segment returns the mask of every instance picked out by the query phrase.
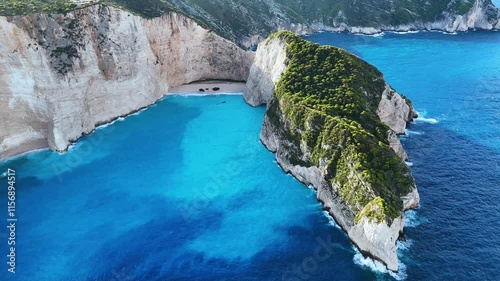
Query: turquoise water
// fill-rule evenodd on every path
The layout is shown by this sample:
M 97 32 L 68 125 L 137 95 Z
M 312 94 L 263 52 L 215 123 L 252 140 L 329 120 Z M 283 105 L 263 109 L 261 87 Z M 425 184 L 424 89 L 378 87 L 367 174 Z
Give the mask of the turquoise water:
M 408 137 L 403 138 L 422 199 L 421 208 L 408 214 L 411 219 L 407 224 L 415 227 L 407 228 L 408 252 L 402 256 L 408 280 L 500 280 L 500 207 L 500 96 L 500 32 L 473 32 L 451 35 L 434 32 L 422 32 L 414 34 L 399 34 L 387 33 L 382 36 L 358 36 L 343 34 L 317 34 L 307 39 L 324 44 L 334 45 L 350 50 L 379 68 L 384 74 L 386 79 L 395 89 L 411 98 L 422 117 L 409 126 Z
M 12 280 L 223 280 L 270 280 L 287 272 L 292 265 L 299 264 L 320 245 L 317 239 L 331 243 L 329 265 L 345 265 L 354 270 L 345 274 L 358 278 L 374 275 L 366 271 L 356 271 L 352 261 L 354 252 L 344 234 L 332 224 L 324 214 L 312 191 L 282 172 L 269 152 L 259 143 L 259 134 L 265 109 L 248 107 L 241 96 L 184 97 L 169 96 L 156 105 L 137 115 L 121 120 L 82 139 L 65 155 L 44 151 L 2 164 L 2 171 L 8 166 L 17 170 L 18 263 L 16 275 L 8 275 L 4 269 L 1 274 Z M 321 276 L 327 268 L 325 264 L 315 273 Z M 1 252 L 8 250 L 2 242 Z M 2 203 L 7 200 L 2 192 Z
M 500 98 L 498 92 L 500 88 L 500 32 L 474 32 L 449 35 L 438 32 L 421 32 L 414 34 L 401 34 L 387 33 L 382 36 L 370 36 L 322 33 L 307 38 L 322 44 L 336 45 L 352 52 L 378 67 L 384 74 L 387 81 L 397 90 L 411 98 L 415 104 L 415 108 L 424 116 L 431 117 L 438 120 L 441 125 L 459 135 L 466 137 L 492 149 L 500 149 L 500 138 L 498 122 L 500 115 L 499 106 Z
M 474 32 L 460 35 L 445 35 L 440 33 L 392 34 L 376 37 L 322 33 L 307 38 L 320 43 L 337 45 L 350 50 L 378 67 L 395 88 L 411 98 L 423 117 L 410 125 L 408 136 L 403 139 L 422 198 L 422 208 L 408 213 L 406 237 L 409 241 L 399 244 L 399 254 L 402 264 L 400 274 L 388 274 L 355 251 L 344 234 L 324 214 L 312 191 L 281 171 L 271 154 L 259 143 L 259 133 L 265 109 L 248 107 L 240 96 L 184 97 L 170 96 L 149 109 L 103 128 L 82 139 L 66 154 L 43 151 L 0 164 L 0 172 L 9 167 L 17 169 L 17 262 L 15 275 L 7 273 L 7 244 L 0 242 L 0 253 L 3 257 L 0 280 L 90 280 L 113 281 L 138 280 L 318 280 L 499 280 L 500 248 L 500 125 L 500 32 Z M 0 206 L 6 206 L 6 189 L 1 189 Z M 6 221 L 6 211 L 0 213 L 0 221 Z

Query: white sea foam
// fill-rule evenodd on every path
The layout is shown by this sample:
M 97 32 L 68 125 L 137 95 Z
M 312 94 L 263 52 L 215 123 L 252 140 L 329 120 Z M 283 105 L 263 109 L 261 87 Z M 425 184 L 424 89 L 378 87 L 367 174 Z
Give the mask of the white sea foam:
M 142 109 L 134 113 L 129 115 L 130 116 L 134 116 L 138 115 L 143 112 L 150 108 L 151 107 L 153 107 L 157 105 L 155 104 L 154 104 L 150 106 Z
M 166 96 L 181 96 L 185 97 L 200 96 L 240 96 L 244 94 L 242 93 L 231 93 L 222 92 L 218 93 L 203 93 L 205 94 L 199 93 L 169 93 L 164 97 L 160 99 L 155 103 L 146 107 L 143 108 L 134 113 L 128 115 L 124 117 L 120 117 L 108 123 L 99 126 L 94 130 L 103 129 L 116 123 L 117 122 L 124 121 L 127 117 L 131 116 L 135 116 L 140 114 L 150 108 L 157 106 L 158 103 L 166 98 Z
M 424 134 L 423 132 L 408 130 L 408 128 L 405 132 L 406 135 L 422 135 Z
M 0 162 L 3 163 L 11 161 L 24 157 L 29 157 L 29 156 L 37 154 L 37 153 L 50 150 L 47 146 L 46 148 L 41 148 L 32 150 L 22 153 L 16 155 L 11 157 L 8 157 L 4 159 L 1 161 Z
M 96 127 L 95 131 L 96 130 L 103 129 L 112 125 L 116 123 L 117 122 L 125 121 L 126 117 L 138 114 L 144 110 L 148 109 L 146 108 L 144 108 L 144 109 L 137 112 L 124 117 L 120 117 L 108 123 L 100 125 L 101 126 Z
M 405 227 L 410 227 L 410 228 L 419 226 L 420 224 L 428 222 L 428 219 L 418 216 L 417 212 L 414 210 L 410 210 L 405 212 L 405 221 L 404 223 Z
M 413 243 L 414 242 L 410 239 L 409 239 L 404 242 L 400 241 L 397 242 L 397 244 L 398 256 L 402 256 L 403 252 L 408 251 L 411 246 Z
M 399 34 L 412 34 L 419 33 L 422 31 L 415 30 L 412 30 L 408 31 L 389 31 L 390 33 Z
M 357 36 L 362 36 L 377 37 L 383 37 L 385 34 L 385 32 L 380 32 L 378 33 L 372 34 L 356 33 L 351 34 Z
M 407 266 L 400 261 L 399 264 L 399 270 L 397 274 L 389 270 L 380 262 L 372 259 L 368 257 L 364 257 L 357 248 L 353 247 L 355 252 L 354 258 L 353 259 L 354 263 L 362 268 L 368 269 L 376 273 L 381 274 L 388 274 L 397 280 L 403 280 L 407 278 L 407 274 L 406 272 Z
M 363 256 L 356 247 L 353 247 L 355 254 L 353 258 L 354 263 L 359 266 L 363 268 L 368 269 L 377 274 L 389 275 L 397 280 L 404 280 L 408 277 L 407 272 L 407 268 L 406 264 L 401 261 L 408 259 L 404 259 L 406 253 L 414 242 L 409 239 L 404 242 L 398 241 L 396 245 L 397 247 L 397 252 L 399 263 L 398 273 L 395 273 L 389 270 L 380 262 L 368 257 Z
M 444 35 L 456 35 L 460 33 L 456 32 L 450 32 L 442 30 L 430 30 L 427 32 L 436 33 L 440 33 Z
M 425 116 L 427 115 L 426 111 L 422 111 L 424 112 L 417 112 L 418 116 L 414 121 L 415 122 L 420 122 L 432 124 L 436 124 L 440 122 L 438 120 L 434 118 L 429 118 Z
M 331 216 L 327 211 L 323 211 L 323 213 L 328 220 L 329 221 L 328 224 L 329 225 L 338 229 L 342 229 L 340 227 Z
M 81 146 L 81 142 L 79 141 L 78 140 L 77 142 L 70 144 L 67 149 L 67 153 L 66 151 L 64 152 L 58 152 L 57 151 L 58 155 L 63 155 L 76 149 Z
M 436 124 L 440 122 L 438 120 L 434 118 L 418 117 L 418 118 L 414 120 L 417 122 L 424 122 L 422 123 Z
M 405 161 L 407 162 L 405 162 L 408 167 L 412 167 L 414 164 L 411 162 Z

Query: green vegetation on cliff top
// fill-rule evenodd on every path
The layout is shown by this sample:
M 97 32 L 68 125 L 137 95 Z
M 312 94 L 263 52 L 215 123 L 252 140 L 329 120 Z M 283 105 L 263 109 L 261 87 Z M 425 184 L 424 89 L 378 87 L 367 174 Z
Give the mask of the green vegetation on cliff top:
M 9 16 L 16 15 L 23 15 L 31 13 L 45 12 L 54 13 L 66 13 L 79 7 L 72 1 L 66 0 L 4 0 L 0 2 L 0 15 L 5 15 Z
M 326 26 L 337 26 L 342 23 L 352 26 L 382 28 L 386 26 L 395 26 L 421 22 L 433 22 L 441 20 L 446 15 L 463 15 L 470 11 L 474 4 L 475 0 L 412 0 L 404 1 L 382 0 L 317 0 L 313 1 L 297 0 L 94 0 L 87 4 L 77 5 L 71 0 L 2 0 L 0 4 L 0 15 L 23 15 L 36 12 L 59 13 L 65 13 L 97 2 L 107 5 L 116 6 L 147 18 L 157 17 L 171 11 L 175 11 L 187 15 L 218 33 L 224 37 L 241 44 L 243 39 L 253 35 L 267 36 L 279 27 L 286 27 L 292 24 L 300 24 L 307 26 L 314 24 L 322 24 Z M 497 20 L 500 14 L 490 0 L 485 0 L 482 4 L 487 15 Z M 76 2 L 85 3 L 90 1 L 84 0 L 76 0 Z
M 112 6 L 126 10 L 143 17 L 150 18 L 158 17 L 172 11 L 179 12 L 181 11 L 178 9 L 167 0 L 74 0 L 76 1 L 68 0 L 4 0 L 0 2 L 0 15 L 5 15 L 9 16 L 18 15 L 26 15 L 26 14 L 42 12 L 49 13 L 66 13 L 76 9 L 86 7 L 97 3 Z
M 276 99 L 270 103 L 267 115 L 272 124 L 288 140 L 293 144 L 288 149 L 290 163 L 305 166 L 326 166 L 326 180 L 333 186 L 338 186 L 337 194 L 350 207 L 354 214 L 368 215 L 370 219 L 391 221 L 400 215 L 403 208 L 403 202 L 401 198 L 409 193 L 414 185 L 414 180 L 408 168 L 389 146 L 387 135 L 389 128 L 381 122 L 376 112 L 386 85 L 382 75 L 377 69 L 355 56 L 339 48 L 318 45 L 304 40 L 290 32 L 279 32 L 271 36 L 268 40 L 279 39 L 287 42 L 287 70 L 278 83 L 276 89 Z M 300 149 L 306 145 L 311 157 L 304 158 Z M 376 202 L 381 208 L 365 208 L 371 203 Z

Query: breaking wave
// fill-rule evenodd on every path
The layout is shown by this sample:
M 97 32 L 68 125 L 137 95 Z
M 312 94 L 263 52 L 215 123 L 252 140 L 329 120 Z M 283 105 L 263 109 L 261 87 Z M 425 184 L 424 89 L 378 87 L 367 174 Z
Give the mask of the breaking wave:
M 410 210 L 405 212 L 405 217 L 404 226 L 407 227 L 416 227 L 424 223 L 428 222 L 428 219 L 418 216 L 417 212 L 414 210 Z
M 422 135 L 425 133 L 418 131 L 416 131 L 408 130 L 408 128 L 405 132 L 406 135 Z
M 329 225 L 338 229 L 342 229 L 340 227 L 330 215 L 327 211 L 323 211 L 323 213 L 328 220 L 328 225 Z
M 430 118 L 426 117 L 426 111 L 422 111 L 424 112 L 417 112 L 418 116 L 414 121 L 415 122 L 421 122 L 423 123 L 436 124 L 440 122 L 438 120 L 434 118 Z
M 389 270 L 380 262 L 364 256 L 360 253 L 358 249 L 353 246 L 355 254 L 353 260 L 354 263 L 362 268 L 367 269 L 378 274 L 388 274 L 392 277 L 397 280 L 405 280 L 407 277 L 407 268 L 405 264 L 400 261 L 399 264 L 399 271 L 396 273 Z M 399 242 L 398 244 L 398 252 L 400 249 Z
M 416 122 L 420 122 L 432 124 L 436 124 L 440 122 L 437 119 L 433 118 L 417 117 L 419 118 L 415 119 Z

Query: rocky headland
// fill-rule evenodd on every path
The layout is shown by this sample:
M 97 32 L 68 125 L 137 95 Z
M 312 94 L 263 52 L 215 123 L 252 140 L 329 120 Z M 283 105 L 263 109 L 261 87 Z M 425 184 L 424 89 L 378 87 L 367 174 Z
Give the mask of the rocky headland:
M 244 97 L 251 106 L 268 104 L 261 136 L 261 140 L 267 148 L 276 154 L 276 160 L 283 169 L 305 184 L 313 186 L 317 191 L 317 197 L 362 252 L 382 262 L 391 270 L 398 271 L 396 243 L 403 231 L 404 221 L 404 211 L 419 206 L 419 196 L 411 173 L 403 161 L 407 158 L 397 135 L 403 134 L 407 123 L 417 116 L 408 100 L 394 91 L 384 80 L 382 75 L 377 69 L 351 54 L 338 48 L 321 46 L 308 42 L 289 32 L 281 32 L 273 35 L 259 46 L 248 80 Z
M 236 39 L 215 28 L 211 32 L 209 21 L 183 10 L 177 11 L 170 6 L 160 6 L 153 10 L 136 10 L 133 1 L 113 0 L 125 8 L 98 4 L 75 9 L 73 5 L 59 13 L 28 13 L 24 15 L 0 16 L 0 70 L 0 160 L 41 147 L 64 152 L 70 144 L 101 125 L 155 103 L 171 90 L 193 82 L 210 80 L 247 81 L 244 97 L 253 106 L 268 104 L 261 136 L 262 142 L 272 151 L 281 167 L 305 184 L 315 186 L 319 200 L 363 253 L 383 262 L 390 270 L 398 271 L 396 242 L 403 230 L 404 210 L 418 206 L 419 196 L 412 176 L 404 161 L 407 157 L 398 137 L 415 115 L 410 101 L 390 88 L 376 68 L 343 50 L 309 43 L 289 32 L 275 34 L 261 44 L 255 54 L 240 48 L 261 41 L 261 35 L 251 34 Z M 314 30 L 312 23 L 288 21 L 282 18 L 283 24 L 261 32 L 265 34 L 275 28 L 286 28 L 301 33 L 305 30 Z M 218 86 L 204 85 L 198 91 L 219 92 Z M 217 34 L 234 40 L 230 41 Z
M 313 1 L 279 0 L 246 1 L 238 0 L 213 0 L 209 1 L 189 0 L 170 0 L 173 6 L 198 19 L 223 36 L 246 47 L 258 44 L 270 34 L 278 30 L 288 30 L 301 35 L 322 31 L 362 33 L 360 34 L 374 34 L 386 31 L 405 32 L 419 30 L 438 30 L 446 32 L 458 32 L 479 29 L 489 30 L 500 29 L 500 9 L 494 6 L 491 0 L 413 0 L 405 1 L 371 0 L 356 1 L 348 0 L 323 0 Z

